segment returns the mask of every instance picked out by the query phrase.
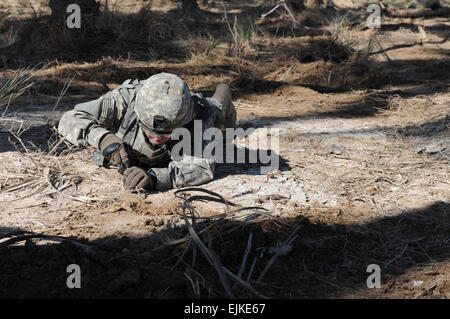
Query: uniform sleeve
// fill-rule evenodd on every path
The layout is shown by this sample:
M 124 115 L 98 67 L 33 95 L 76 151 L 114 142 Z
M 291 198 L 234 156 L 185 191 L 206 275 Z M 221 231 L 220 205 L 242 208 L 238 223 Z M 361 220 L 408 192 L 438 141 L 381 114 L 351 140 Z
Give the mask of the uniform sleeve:
M 215 164 L 214 160 L 206 158 L 201 158 L 190 156 L 183 156 L 182 160 L 178 161 L 171 161 L 168 166 L 168 168 L 155 168 L 151 169 L 155 172 L 157 179 L 157 183 L 156 187 L 161 190 L 181 187 L 186 186 L 196 186 L 211 181 L 214 177 Z
M 127 102 L 118 89 L 107 93 L 98 99 L 83 103 L 77 104 L 74 109 L 65 113 L 61 119 L 58 128 L 58 132 L 73 144 L 86 146 L 90 145 L 98 148 L 101 138 L 110 132 L 116 132 L 125 113 Z
M 180 160 L 173 160 L 169 163 L 168 168 L 156 168 L 152 169 L 157 176 L 157 188 L 161 190 L 186 186 L 196 186 L 213 180 L 215 171 L 215 161 L 211 158 L 201 158 L 197 157 L 184 155 Z M 225 103 L 212 98 L 205 99 L 209 103 L 204 103 L 205 108 L 201 116 L 203 132 L 209 128 L 215 127 L 223 132 L 228 127 L 234 127 L 236 116 L 236 112 L 234 106 L 231 102 Z M 208 144 L 213 143 L 203 135 L 203 152 Z

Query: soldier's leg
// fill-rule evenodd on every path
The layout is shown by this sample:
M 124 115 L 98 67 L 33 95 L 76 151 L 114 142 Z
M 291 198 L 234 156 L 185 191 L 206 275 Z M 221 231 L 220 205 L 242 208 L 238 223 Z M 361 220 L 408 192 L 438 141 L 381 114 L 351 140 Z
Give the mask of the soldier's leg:
M 232 102 L 231 91 L 228 85 L 222 83 L 217 86 L 215 93 L 212 98 L 219 102 L 219 106 L 222 110 L 222 114 L 216 119 L 215 126 L 221 129 L 230 128 L 234 128 L 236 121 L 236 111 L 235 107 Z

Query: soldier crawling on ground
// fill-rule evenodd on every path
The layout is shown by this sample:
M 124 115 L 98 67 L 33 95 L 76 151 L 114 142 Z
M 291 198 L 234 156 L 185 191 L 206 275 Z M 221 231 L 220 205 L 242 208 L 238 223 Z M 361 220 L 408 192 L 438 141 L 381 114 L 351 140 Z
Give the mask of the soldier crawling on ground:
M 97 155 L 106 157 L 104 165 L 109 162 L 120 167 L 123 174 L 123 184 L 125 189 L 163 190 L 185 186 L 195 186 L 210 181 L 214 178 L 215 163 L 213 159 L 196 157 L 191 154 L 183 154 L 182 159 L 171 156 L 171 151 L 176 142 L 171 139 L 172 130 L 183 127 L 192 132 L 194 127 L 194 120 L 201 120 L 203 132 L 213 126 L 223 131 L 227 128 L 235 128 L 236 112 L 231 100 L 231 90 L 227 84 L 219 84 L 212 98 L 206 98 L 199 94 L 191 92 L 185 81 L 173 74 L 161 73 L 152 76 L 146 80 L 125 81 L 122 85 L 95 100 L 76 105 L 74 109 L 65 113 L 61 119 L 58 127 L 59 133 L 75 145 L 92 146 L 98 149 Z

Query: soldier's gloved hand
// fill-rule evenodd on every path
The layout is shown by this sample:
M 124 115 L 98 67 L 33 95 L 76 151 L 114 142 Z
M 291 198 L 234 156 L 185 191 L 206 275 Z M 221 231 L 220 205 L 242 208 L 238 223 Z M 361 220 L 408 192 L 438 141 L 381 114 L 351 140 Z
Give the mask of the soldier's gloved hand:
M 147 171 L 137 166 L 133 166 L 125 170 L 124 175 L 123 181 L 123 185 L 126 190 L 132 190 L 136 188 L 140 189 L 151 190 L 155 188 L 157 180 L 156 175 L 151 171 Z
M 115 134 L 109 133 L 103 137 L 100 143 L 99 148 L 102 152 L 109 147 L 110 147 L 115 144 L 120 144 L 120 147 L 110 155 L 109 155 L 108 159 L 113 162 L 118 166 L 120 166 L 125 163 L 129 162 L 129 157 L 124 144 L 122 140 L 117 136 Z

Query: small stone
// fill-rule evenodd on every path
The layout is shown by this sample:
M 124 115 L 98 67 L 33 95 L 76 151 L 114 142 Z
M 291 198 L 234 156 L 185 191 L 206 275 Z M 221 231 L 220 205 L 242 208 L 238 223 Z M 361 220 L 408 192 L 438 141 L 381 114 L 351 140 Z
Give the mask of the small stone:
M 342 152 L 339 148 L 335 146 L 331 146 L 330 153 L 330 154 L 341 155 L 342 153 Z

